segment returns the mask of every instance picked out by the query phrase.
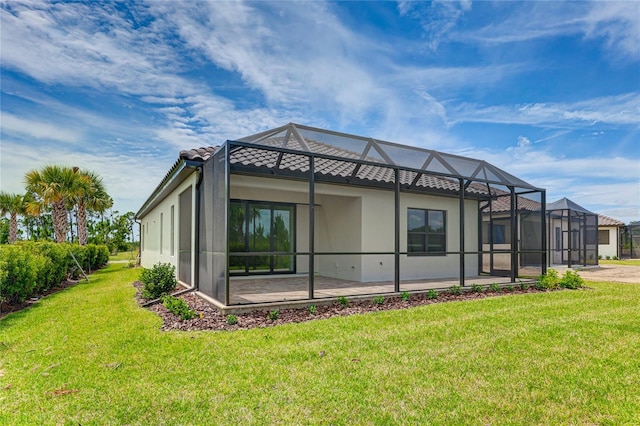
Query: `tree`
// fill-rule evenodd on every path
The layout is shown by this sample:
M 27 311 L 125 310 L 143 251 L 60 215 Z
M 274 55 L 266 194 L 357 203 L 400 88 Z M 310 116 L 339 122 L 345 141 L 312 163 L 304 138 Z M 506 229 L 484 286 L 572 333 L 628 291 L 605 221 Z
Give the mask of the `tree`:
M 78 174 L 78 180 L 76 188 L 68 199 L 77 206 L 77 226 L 78 240 L 80 245 L 86 245 L 88 240 L 87 229 L 87 211 L 101 213 L 111 207 L 113 201 L 106 192 L 101 178 L 95 173 L 88 171 L 81 171 L 77 168 L 72 169 Z
M 67 220 L 66 209 L 68 200 L 76 197 L 80 189 L 79 175 L 73 168 L 69 167 L 53 165 L 48 165 L 39 170 L 32 170 L 26 173 L 25 180 L 28 192 L 34 196 L 34 201 L 27 204 L 27 213 L 39 215 L 44 208 L 51 207 L 55 237 L 58 243 L 65 242 L 68 224 Z
M 17 240 L 18 226 L 17 216 L 24 214 L 24 195 L 8 193 L 3 191 L 0 194 L 0 214 L 3 216 L 10 214 L 9 239 L 9 243 L 13 243 Z
M 9 230 L 10 226 L 9 223 L 9 219 L 8 219 L 4 217 L 0 217 L 0 244 L 5 244 L 9 242 Z

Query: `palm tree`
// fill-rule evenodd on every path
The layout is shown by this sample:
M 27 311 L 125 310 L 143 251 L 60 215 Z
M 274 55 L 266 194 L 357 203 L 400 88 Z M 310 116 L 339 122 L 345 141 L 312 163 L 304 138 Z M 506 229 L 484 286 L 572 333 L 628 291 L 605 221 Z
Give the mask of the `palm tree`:
M 27 213 L 38 215 L 44 208 L 51 207 L 53 223 L 56 240 L 59 243 L 65 242 L 68 224 L 67 220 L 66 207 L 67 201 L 75 196 L 79 190 L 79 176 L 71 167 L 52 165 L 48 165 L 39 170 L 32 170 L 26 173 L 25 180 L 28 192 L 32 194 L 36 200 L 27 204 Z
M 101 178 L 95 173 L 88 171 L 80 171 L 76 168 L 74 168 L 79 177 L 77 189 L 69 200 L 77 205 L 77 226 L 78 240 L 80 245 L 86 245 L 88 240 L 87 229 L 87 210 L 100 213 L 103 212 L 112 206 L 113 201 L 106 192 Z
M 24 214 L 24 195 L 8 193 L 3 191 L 0 194 L 0 216 L 10 215 L 9 243 L 14 243 L 17 239 L 17 215 Z

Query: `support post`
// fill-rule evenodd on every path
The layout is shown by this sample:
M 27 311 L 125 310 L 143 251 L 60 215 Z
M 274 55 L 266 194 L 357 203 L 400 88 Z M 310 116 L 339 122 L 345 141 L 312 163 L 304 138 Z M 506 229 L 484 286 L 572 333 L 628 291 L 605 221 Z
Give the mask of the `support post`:
M 571 210 L 565 210 L 567 211 L 568 221 L 568 261 L 567 267 L 570 268 L 572 267 L 572 241 L 573 237 L 572 233 L 571 212 Z M 564 215 L 564 211 L 563 209 L 563 213 Z
M 230 153 L 232 145 L 228 141 L 224 146 L 225 151 L 224 154 L 224 160 L 225 178 L 224 182 L 225 188 L 224 226 L 223 227 L 225 231 L 225 269 L 224 273 L 225 293 L 224 305 L 230 305 L 230 276 L 229 272 L 230 258 L 229 229 L 230 198 L 231 191 L 230 190 L 231 183 L 230 178 Z
M 509 187 L 510 191 L 511 199 L 511 214 L 510 218 L 511 234 L 511 271 L 510 276 L 511 282 L 515 282 L 517 277 L 518 261 L 518 249 L 517 247 L 518 243 L 517 220 L 516 216 L 517 208 L 517 199 L 514 187 Z
M 309 278 L 308 299 L 314 299 L 314 281 L 315 259 L 315 178 L 314 169 L 315 165 L 314 156 L 310 154 L 309 159 Z
M 394 201 L 395 215 L 394 232 L 395 236 L 394 241 L 394 291 L 399 293 L 400 289 L 400 214 L 400 170 L 396 168 L 395 171 L 395 180 Z
M 465 283 L 464 274 L 465 276 L 465 210 L 464 205 L 465 199 L 464 195 L 465 187 L 465 181 L 462 177 L 459 180 L 459 216 L 460 214 L 459 223 L 460 232 L 459 249 L 459 269 L 459 282 L 461 287 L 464 287 Z
M 547 257 L 550 252 L 546 236 L 547 236 L 547 225 L 546 202 L 546 192 L 541 190 L 541 250 L 543 251 L 542 260 L 542 274 L 546 274 L 547 270 Z

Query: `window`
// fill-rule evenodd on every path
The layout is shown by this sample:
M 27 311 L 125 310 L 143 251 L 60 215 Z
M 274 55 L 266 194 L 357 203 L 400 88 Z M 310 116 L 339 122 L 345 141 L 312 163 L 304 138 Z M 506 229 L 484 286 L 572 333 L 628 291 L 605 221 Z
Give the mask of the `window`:
M 295 258 L 293 254 L 295 250 L 295 205 L 287 204 L 234 200 L 230 202 L 229 223 L 229 248 L 232 253 L 240 253 L 245 252 L 253 254 L 242 256 L 230 256 L 229 263 L 230 273 L 241 274 L 257 274 L 290 273 L 295 272 Z
M 496 244 L 505 244 L 506 240 L 505 235 L 506 235 L 505 230 L 506 229 L 505 225 L 496 224 L 493 228 L 493 243 Z
M 408 230 L 407 241 L 407 253 L 426 254 L 446 255 L 446 212 L 441 210 L 430 210 L 409 208 L 407 216 L 407 226 Z
M 163 213 L 160 213 L 160 254 L 164 253 L 163 252 L 163 236 L 164 232 L 163 225 Z
M 170 254 L 171 256 L 175 256 L 175 246 L 174 248 L 175 240 L 175 226 L 174 205 L 171 205 L 170 222 Z
M 610 235 L 609 230 L 599 230 L 598 233 L 598 244 L 605 245 L 609 245 L 610 243 Z

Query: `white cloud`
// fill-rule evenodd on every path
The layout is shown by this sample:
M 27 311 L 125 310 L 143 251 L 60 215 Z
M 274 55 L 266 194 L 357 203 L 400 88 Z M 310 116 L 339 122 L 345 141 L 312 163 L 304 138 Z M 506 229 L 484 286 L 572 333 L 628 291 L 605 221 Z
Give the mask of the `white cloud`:
M 9 192 L 23 193 L 25 189 L 22 177 L 30 170 L 37 169 L 49 164 L 54 164 L 70 166 L 78 166 L 95 172 L 103 178 L 106 190 L 115 200 L 115 208 L 122 212 L 129 211 L 136 211 L 157 185 L 178 156 L 176 151 L 175 158 L 163 156 L 138 154 L 134 155 L 123 155 L 115 153 L 85 153 L 59 146 L 48 152 L 46 156 L 24 155 L 24 145 L 19 142 L 11 140 L 2 140 L 2 156 L 0 160 L 0 181 L 2 189 Z
M 526 147 L 530 145 L 531 143 L 531 142 L 527 137 L 523 136 L 518 136 L 517 141 L 517 146 L 520 147 Z
M 545 188 L 547 192 L 547 202 L 552 202 L 563 197 L 569 198 L 588 209 L 600 213 L 616 209 L 637 213 L 625 216 L 621 215 L 613 216 L 626 222 L 640 219 L 640 172 L 637 159 L 617 156 L 601 156 L 597 157 L 579 156 L 569 158 L 559 155 L 549 148 L 539 148 L 532 144 L 524 144 L 501 151 L 470 148 L 460 153 L 466 156 L 483 159 L 537 187 Z
M 600 97 L 572 103 L 540 103 L 517 105 L 486 106 L 464 103 L 449 109 L 449 115 L 453 123 L 474 122 L 552 126 L 566 127 L 571 128 L 599 123 L 619 125 L 637 125 L 640 114 L 640 93 L 636 92 L 613 96 Z
M 448 1 L 434 1 L 429 3 L 413 1 L 398 1 L 398 10 L 401 16 L 408 16 L 418 20 L 428 37 L 427 45 L 429 49 L 436 50 L 441 42 L 449 37 L 450 34 L 463 15 L 471 9 L 471 0 L 455 1 Z
M 0 124 L 3 132 L 10 134 L 21 134 L 32 138 L 54 140 L 69 143 L 76 143 L 81 139 L 82 135 L 81 131 L 65 128 L 49 123 L 22 118 L 5 112 L 0 113 Z
M 640 4 L 636 1 L 591 1 L 589 2 L 519 2 L 516 8 L 511 8 L 508 2 L 502 10 L 502 19 L 495 20 L 481 28 L 467 31 L 460 31 L 450 36 L 454 39 L 471 43 L 494 44 L 515 43 L 559 36 L 578 35 L 590 40 L 602 40 L 603 44 L 616 60 L 640 60 L 640 30 Z

